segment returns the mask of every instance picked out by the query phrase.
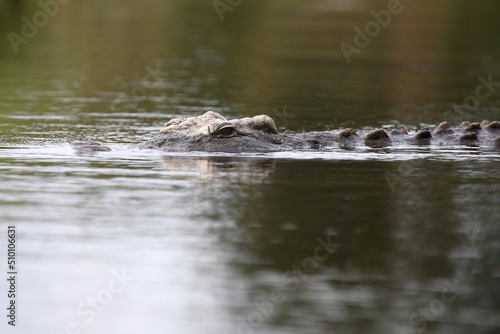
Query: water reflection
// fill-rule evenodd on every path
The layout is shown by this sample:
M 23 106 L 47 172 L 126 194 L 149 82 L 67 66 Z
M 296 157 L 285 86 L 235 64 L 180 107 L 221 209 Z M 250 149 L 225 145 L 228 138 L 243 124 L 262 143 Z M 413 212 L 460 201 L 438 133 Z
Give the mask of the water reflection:
M 162 163 L 166 178 L 183 180 L 192 184 L 191 190 L 179 199 L 179 206 L 184 208 L 186 216 L 195 221 L 205 221 L 207 217 L 225 226 L 233 226 L 233 210 L 238 210 L 240 202 L 252 202 L 261 199 L 265 190 L 264 186 L 272 182 L 276 163 L 275 159 L 265 158 L 228 156 L 178 156 L 162 155 Z M 243 232 L 231 236 L 239 239 L 247 239 Z
M 191 174 L 200 179 L 207 180 L 217 180 L 222 179 L 245 184 L 254 184 L 269 183 L 272 179 L 272 175 L 274 171 L 276 163 L 275 159 L 265 158 L 231 156 L 190 156 L 168 155 L 163 155 L 162 158 L 164 170 L 170 172 L 180 172 L 185 177 Z
M 375 332 L 394 331 L 413 332 L 424 327 L 432 332 L 461 332 L 462 315 L 467 314 L 469 326 L 482 326 L 481 322 L 472 318 L 482 313 L 482 319 L 497 327 L 490 307 L 470 309 L 468 305 L 480 291 L 470 287 L 491 276 L 498 266 L 491 263 L 495 269 L 482 272 L 484 263 L 477 263 L 467 254 L 473 246 L 485 262 L 498 258 L 498 245 L 485 240 L 489 234 L 498 235 L 498 230 L 490 230 L 499 210 L 480 211 L 494 206 L 496 197 L 483 198 L 484 204 L 460 209 L 462 203 L 475 203 L 484 191 L 483 187 L 469 184 L 467 193 L 453 182 L 455 170 L 453 164 L 426 162 L 413 181 L 421 185 L 391 192 L 382 175 L 393 166 L 382 162 L 293 162 L 279 161 L 273 165 L 274 176 L 267 182 L 243 186 L 238 178 L 230 180 L 230 176 L 204 160 L 200 169 L 195 158 L 194 169 L 199 173 L 208 170 L 208 178 L 219 182 L 206 182 L 195 195 L 196 219 L 208 218 L 218 222 L 225 221 L 236 222 L 236 227 L 219 229 L 221 246 L 229 250 L 231 267 L 246 285 L 245 293 L 230 310 L 236 319 L 245 319 L 234 325 L 278 331 L 293 326 L 294 331 L 307 330 L 313 323 L 316 328 L 354 332 L 370 331 Z M 323 261 L 313 261 L 319 239 L 341 245 L 336 252 Z M 441 294 L 455 287 L 456 294 L 453 302 L 440 302 Z M 435 183 L 434 176 L 450 174 L 447 183 Z M 464 232 L 464 227 L 475 225 L 476 234 Z M 256 312 L 260 312 L 265 321 L 257 326 Z M 280 293 L 286 301 L 272 302 Z M 376 201 L 376 206 L 362 207 L 371 201 Z M 487 249 L 494 252 L 490 257 L 482 253 Z M 168 160 L 175 166 L 180 162 L 175 158 Z M 472 246 L 464 235 L 475 239 Z M 224 163 L 234 164 L 231 159 L 223 158 Z M 474 177 L 476 183 L 487 174 Z M 426 312 L 424 308 L 443 307 Z M 292 185 L 285 180 L 296 179 Z

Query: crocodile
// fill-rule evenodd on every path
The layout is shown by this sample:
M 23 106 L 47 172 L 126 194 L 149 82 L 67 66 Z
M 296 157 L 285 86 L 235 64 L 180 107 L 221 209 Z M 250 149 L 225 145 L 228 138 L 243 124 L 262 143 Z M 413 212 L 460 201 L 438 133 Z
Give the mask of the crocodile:
M 472 147 L 486 146 L 500 149 L 500 122 L 484 120 L 480 123 L 463 122 L 457 127 L 453 127 L 446 122 L 442 122 L 435 128 L 425 127 L 415 133 L 411 133 L 404 129 L 394 129 L 388 133 L 385 129 L 357 132 L 351 128 L 339 130 L 317 131 L 299 133 L 288 130 L 279 133 L 273 119 L 268 114 L 229 120 L 218 113 L 212 111 L 208 111 L 200 116 L 175 118 L 165 123 L 163 128 L 154 136 L 137 147 L 144 149 L 156 149 L 173 152 L 192 151 L 221 152 L 266 152 L 302 149 L 307 150 L 335 146 L 347 149 L 362 146 L 377 148 L 400 145 L 427 145 L 452 146 L 460 145 Z M 83 150 L 98 151 L 107 151 L 108 147 L 92 141 L 74 142 L 72 146 Z

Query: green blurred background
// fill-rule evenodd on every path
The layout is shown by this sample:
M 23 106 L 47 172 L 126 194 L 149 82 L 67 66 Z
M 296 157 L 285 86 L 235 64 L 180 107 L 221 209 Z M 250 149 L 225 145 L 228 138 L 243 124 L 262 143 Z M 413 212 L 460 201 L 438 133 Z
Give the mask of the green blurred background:
M 60 7 L 56 15 L 26 44 L 20 44 L 17 55 L 6 37 L 9 32 L 21 33 L 23 15 L 30 20 L 41 8 L 36 1 L 13 1 L 1 0 L 0 5 L 0 88 L 3 95 L 24 85 L 36 90 L 68 89 L 77 97 L 104 97 L 98 108 L 102 113 L 128 109 L 150 112 L 181 113 L 214 109 L 230 116 L 251 115 L 265 113 L 274 117 L 280 127 L 309 130 L 347 126 L 360 127 L 367 126 L 374 127 L 393 122 L 415 125 L 443 121 L 446 110 L 462 105 L 466 96 L 474 94 L 478 75 L 498 74 L 500 64 L 500 22 L 498 15 L 500 4 L 496 1 L 401 1 L 402 9 L 368 46 L 352 56 L 352 64 L 347 63 L 339 48 L 341 41 L 353 43 L 355 25 L 361 27 L 373 19 L 369 11 L 386 9 L 389 1 L 299 0 L 245 1 L 224 14 L 224 21 L 220 20 L 211 0 L 158 1 L 72 1 Z M 147 66 L 162 69 L 165 83 L 147 91 L 148 97 L 130 109 L 126 103 L 112 103 L 120 94 L 129 94 L 147 73 Z M 498 91 L 491 98 L 483 102 L 471 117 L 477 120 L 498 116 Z M 283 110 L 284 105 L 291 116 L 283 122 L 272 113 L 273 109 Z M 458 123 L 461 115 L 447 114 L 447 120 Z M 2 113 L 7 112 L 3 98 Z

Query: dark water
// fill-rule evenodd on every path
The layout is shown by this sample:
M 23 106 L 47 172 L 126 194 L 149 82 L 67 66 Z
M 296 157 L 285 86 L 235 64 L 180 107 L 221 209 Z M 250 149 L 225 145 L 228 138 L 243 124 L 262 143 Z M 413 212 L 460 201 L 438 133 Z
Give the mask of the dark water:
M 445 120 L 457 125 L 460 121 L 500 120 L 500 4 L 495 1 L 403 1 L 389 23 L 347 62 L 339 46 L 342 41 L 354 45 L 355 29 L 375 20 L 369 11 L 385 10 L 392 1 L 242 1 L 220 19 L 211 1 L 74 1 L 49 8 L 46 25 L 37 2 L 0 0 L 0 210 L 2 270 L 7 277 L 6 226 L 15 225 L 18 233 L 17 328 L 10 327 L 4 310 L 1 333 L 424 333 L 498 333 L 500 304 L 500 154 L 487 148 L 437 147 L 361 148 L 349 151 L 332 148 L 319 151 L 258 154 L 167 154 L 136 150 L 131 146 L 152 136 L 170 117 L 193 116 L 212 109 L 230 118 L 266 114 L 274 118 L 279 128 L 306 131 L 350 127 L 361 129 L 403 126 L 413 130 Z M 111 145 L 115 150 L 88 156 L 75 154 L 68 143 L 86 138 Z M 23 36 L 24 18 L 41 26 L 32 38 Z M 8 306 L 6 279 L 1 280 L 2 310 Z M 12 32 L 25 39 L 13 46 L 8 34 Z M 477 89 L 483 80 L 491 80 L 491 85 Z

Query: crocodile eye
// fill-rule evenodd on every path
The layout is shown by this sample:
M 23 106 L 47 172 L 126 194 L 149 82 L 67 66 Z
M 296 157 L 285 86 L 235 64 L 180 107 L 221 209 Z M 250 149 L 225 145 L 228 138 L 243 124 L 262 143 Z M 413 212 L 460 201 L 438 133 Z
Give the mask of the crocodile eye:
M 231 127 L 227 127 L 222 129 L 217 133 L 220 137 L 221 136 L 227 137 L 233 135 L 235 129 Z
M 237 135 L 237 132 L 233 125 L 229 124 L 220 124 L 212 134 L 213 135 L 217 137 L 223 138 L 227 138 L 232 137 Z

